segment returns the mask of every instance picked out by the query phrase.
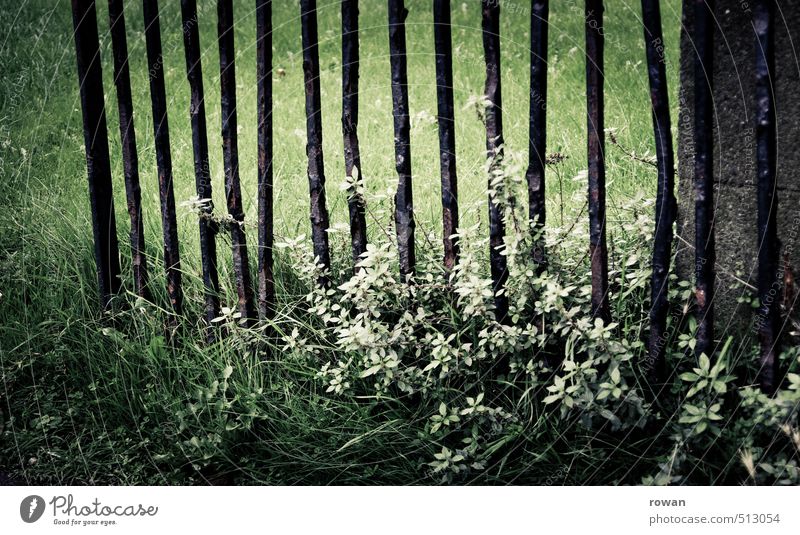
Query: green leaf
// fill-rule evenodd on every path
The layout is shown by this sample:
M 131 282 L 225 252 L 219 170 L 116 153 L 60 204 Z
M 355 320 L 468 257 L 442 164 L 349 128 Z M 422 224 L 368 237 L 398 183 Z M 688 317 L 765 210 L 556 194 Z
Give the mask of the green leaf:
M 687 405 L 686 404 L 685 409 L 689 414 L 696 415 L 701 414 L 701 409 L 693 405 Z
M 620 372 L 619 368 L 614 368 L 611 372 L 610 376 L 612 380 L 614 383 L 618 383 L 620 380 Z
M 360 376 L 362 378 L 368 377 L 375 374 L 382 369 L 382 364 L 378 364 L 371 367 L 361 373 Z
M 437 360 L 435 360 L 428 364 L 423 370 L 423 372 L 432 370 L 439 366 L 441 362 Z
M 546 404 L 550 404 L 560 400 L 561 396 L 558 394 L 555 394 L 547 396 L 542 401 Z
M 726 341 L 719 355 L 719 360 L 723 360 L 724 357 L 727 353 L 734 339 L 734 337 L 733 336 L 729 336 Z

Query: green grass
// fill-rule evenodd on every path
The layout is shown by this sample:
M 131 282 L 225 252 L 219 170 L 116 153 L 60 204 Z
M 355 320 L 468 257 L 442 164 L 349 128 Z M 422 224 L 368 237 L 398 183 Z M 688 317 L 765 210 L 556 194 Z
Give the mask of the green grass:
M 98 313 L 70 4 L 38 0 L 0 12 L 0 67 L 5 81 L 0 91 L 0 293 L 0 367 L 3 371 L 2 409 L 6 416 L 0 470 L 29 481 L 118 483 L 216 481 L 308 483 L 426 482 L 414 449 L 423 447 L 412 425 L 428 415 L 398 402 L 371 403 L 332 399 L 314 378 L 317 368 L 307 363 L 263 361 L 233 342 L 204 347 L 196 329 L 187 329 L 172 346 L 163 344 L 161 321 L 122 312 L 113 325 L 128 334 L 124 340 L 100 333 L 110 322 Z M 584 203 L 586 179 L 572 180 L 586 165 L 586 134 L 582 3 L 553 2 L 551 9 L 548 117 L 548 150 L 568 157 L 548 178 L 549 221 L 558 226 L 562 203 L 569 215 Z M 309 232 L 299 8 L 294 1 L 278 0 L 274 7 L 274 67 L 286 73 L 274 78 L 275 170 L 275 233 L 280 239 Z M 370 237 L 393 235 L 391 198 L 395 181 L 385 2 L 362 1 L 361 34 L 360 134 Z M 410 0 L 407 27 L 415 211 L 419 244 L 440 242 L 441 217 L 432 24 L 429 1 Z M 485 131 L 469 100 L 482 93 L 484 74 L 478 1 L 452 3 L 459 198 L 464 227 L 486 218 Z M 606 127 L 615 128 L 621 145 L 639 155 L 654 151 L 642 33 L 637 2 L 606 1 Z M 127 2 L 126 12 L 147 249 L 156 305 L 165 306 L 158 192 L 140 2 Z M 348 224 L 342 159 L 339 3 L 319 2 L 320 47 L 325 166 L 332 225 Z M 161 23 L 169 112 L 175 195 L 178 202 L 194 196 L 189 104 L 178 2 L 162 2 Z M 240 174 L 248 222 L 256 221 L 256 148 L 255 19 L 252 5 L 236 4 L 236 28 Z M 502 15 L 502 75 L 506 142 L 509 150 L 525 156 L 528 142 L 528 16 Z M 252 366 L 236 366 L 229 393 L 242 403 L 257 399 L 259 417 L 253 429 L 241 434 L 238 448 L 216 448 L 208 435 L 225 423 L 218 414 L 175 415 L 188 400 L 201 400 L 229 363 L 245 358 Z M 224 211 L 215 8 L 204 2 L 200 31 L 216 207 Z M 117 225 L 127 289 L 130 276 L 128 232 L 106 9 L 102 1 L 98 11 L 115 191 Z M 554 427 L 522 440 L 523 444 L 553 444 L 525 471 L 500 467 L 488 473 L 481 482 L 546 481 L 554 465 L 590 467 L 603 461 L 602 449 L 575 461 Z M 610 219 L 621 217 L 616 208 L 633 198 L 655 196 L 655 168 L 634 161 L 609 143 L 606 156 Z M 178 217 L 189 326 L 197 323 L 202 305 L 198 236 L 193 214 L 181 210 Z M 662 1 L 669 87 L 676 108 L 680 1 Z M 278 259 L 278 291 L 289 322 L 312 322 L 294 308 L 300 288 L 281 255 Z M 183 448 L 184 425 L 209 441 L 213 463 L 205 467 Z M 222 238 L 219 259 L 226 304 L 234 303 L 230 251 Z M 335 264 L 345 270 L 349 259 L 346 229 L 332 239 Z M 255 227 L 249 226 L 249 244 L 256 243 Z M 614 482 L 615 474 L 592 477 Z
M 18 96 L 12 87 L 3 88 L 19 101 L 6 129 L 11 146 L 4 149 L 4 180 L 11 205 L 25 212 L 25 236 L 40 234 L 39 225 L 46 222 L 50 231 L 88 249 L 85 167 L 69 5 L 42 3 L 4 14 L 9 31 L 3 52 L 4 72 L 9 80 L 19 73 L 27 78 Z M 299 10 L 294 2 L 280 1 L 274 8 L 274 67 L 284 69 L 286 75 L 274 77 L 276 235 L 292 236 L 309 231 Z M 360 131 L 364 177 L 370 196 L 368 223 L 371 237 L 382 231 L 392 233 L 391 196 L 395 180 L 385 3 L 373 1 L 361 10 L 361 44 Z M 586 166 L 584 72 L 582 13 L 570 3 L 554 4 L 551 17 L 548 119 L 548 150 L 569 156 L 560 171 L 566 204 L 583 203 L 585 182 L 570 180 Z M 436 112 L 432 25 L 428 1 L 411 1 L 407 25 L 413 166 L 416 216 L 420 229 L 439 240 L 441 211 L 439 200 L 438 139 L 433 117 Z M 636 9 L 621 1 L 608 3 L 606 19 L 606 126 L 616 128 L 621 145 L 638 153 L 654 152 L 642 34 Z M 485 200 L 484 152 L 485 134 L 476 113 L 466 106 L 469 98 L 482 94 L 484 75 L 478 2 L 453 3 L 454 72 L 460 205 L 465 226 L 485 215 L 474 204 Z M 338 2 L 320 2 L 319 17 L 325 165 L 332 225 L 347 225 L 346 194 L 337 187 L 344 179 L 340 122 L 341 108 L 339 13 Z M 155 257 L 152 270 L 157 275 L 161 238 L 158 196 L 142 17 L 138 3 L 131 2 L 126 13 L 148 253 Z M 176 200 L 181 201 L 194 196 L 188 85 L 186 81 L 179 8 L 174 1 L 163 4 L 161 19 Z M 248 221 L 256 221 L 256 96 L 253 10 L 237 6 L 236 23 L 240 172 Z M 502 71 L 506 143 L 510 150 L 526 153 L 528 133 L 528 23 L 524 15 L 502 17 Z M 224 208 L 215 9 L 209 4 L 200 25 L 207 104 L 211 166 L 217 207 Z M 99 14 L 119 236 L 128 232 L 107 18 L 101 2 Z M 609 146 L 607 159 L 610 205 L 640 192 L 651 198 L 655 190 L 655 173 Z M 184 268 L 190 275 L 199 273 L 198 238 L 192 215 L 184 211 L 178 218 Z M 678 1 L 663 5 L 671 90 L 677 92 Z M 559 213 L 560 198 L 555 176 L 551 175 L 548 202 L 550 214 Z M 230 265 L 223 246 L 220 265 Z M 55 230 L 70 224 L 75 232 Z M 23 162 L 16 151 L 29 152 Z

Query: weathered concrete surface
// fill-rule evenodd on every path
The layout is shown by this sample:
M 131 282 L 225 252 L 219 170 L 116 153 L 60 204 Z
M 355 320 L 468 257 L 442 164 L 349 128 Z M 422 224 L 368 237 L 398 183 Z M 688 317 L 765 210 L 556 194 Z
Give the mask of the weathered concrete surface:
M 742 296 L 754 296 L 757 282 L 756 171 L 755 157 L 754 104 L 755 35 L 751 21 L 752 1 L 716 0 L 717 31 L 715 35 L 715 50 L 713 75 L 715 110 L 715 154 L 714 161 L 717 255 L 716 340 L 724 340 L 729 334 L 742 333 L 753 318 L 754 308 L 736 301 Z M 800 0 L 776 0 L 775 34 L 775 90 L 778 140 L 777 165 L 779 236 L 789 265 L 797 275 L 800 270 L 800 58 Z M 681 72 L 678 165 L 679 178 L 678 251 L 678 270 L 682 278 L 693 279 L 694 209 L 693 180 L 693 49 L 690 37 L 693 3 L 685 0 L 681 44 Z M 796 289 L 790 303 L 796 302 Z

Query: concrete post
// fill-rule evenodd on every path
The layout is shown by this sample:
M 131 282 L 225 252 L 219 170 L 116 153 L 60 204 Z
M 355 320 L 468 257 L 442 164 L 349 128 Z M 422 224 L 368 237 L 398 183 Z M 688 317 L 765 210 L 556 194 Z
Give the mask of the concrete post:
M 754 114 L 755 88 L 755 32 L 752 22 L 753 0 L 717 0 L 715 17 L 717 22 L 714 50 L 714 191 L 717 262 L 716 311 L 716 339 L 721 342 L 730 335 L 757 335 L 755 330 L 746 331 L 758 311 L 748 303 L 739 302 L 742 296 L 756 296 L 758 260 L 757 225 L 756 152 Z M 782 243 L 779 298 L 784 304 L 784 310 L 794 309 L 793 318 L 797 319 L 797 290 L 792 279 L 800 270 L 800 125 L 800 0 L 775 0 L 775 93 L 777 124 L 777 163 L 778 235 Z M 693 114 L 693 72 L 694 50 L 690 37 L 692 24 L 691 3 L 685 0 L 681 46 L 679 107 L 679 208 L 677 230 L 677 269 L 682 278 L 692 281 L 694 272 Z M 786 325 L 784 333 L 798 330 Z M 796 338 L 786 340 L 787 344 L 798 343 Z

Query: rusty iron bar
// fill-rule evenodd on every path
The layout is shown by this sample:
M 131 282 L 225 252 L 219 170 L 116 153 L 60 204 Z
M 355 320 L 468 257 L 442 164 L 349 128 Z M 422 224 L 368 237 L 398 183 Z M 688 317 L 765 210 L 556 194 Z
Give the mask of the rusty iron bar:
M 540 238 L 534 243 L 533 258 L 538 267 L 545 263 L 543 232 L 546 222 L 545 189 L 547 76 L 547 65 L 549 14 L 549 1 L 532 1 L 531 11 L 530 60 L 529 162 L 526 174 L 529 202 L 529 220 L 535 225 L 531 228 Z
M 257 70 L 258 170 L 258 304 L 259 316 L 263 320 L 274 316 L 275 296 L 273 265 L 273 249 L 274 235 L 273 212 L 273 131 L 272 62 L 272 0 L 256 0 L 256 29 L 257 43 L 256 48 Z
M 118 292 L 121 284 L 120 277 L 119 247 L 117 238 L 108 143 L 108 139 L 96 14 L 94 1 L 84 0 L 72 0 L 72 8 L 78 79 L 80 91 L 89 193 L 100 304 L 104 310 L 109 307 L 112 296 Z
M 326 201 L 322 135 L 322 123 L 320 85 L 320 71 L 318 45 L 318 32 L 316 6 L 316 0 L 300 0 L 301 16 L 306 123 L 307 135 L 308 176 L 310 199 L 310 215 L 314 253 L 318 263 L 322 265 L 325 272 L 318 280 L 319 285 L 325 286 L 329 284 L 330 257 L 328 236 L 329 218 Z
M 147 286 L 147 267 L 142 213 L 141 194 L 138 166 L 138 157 L 135 134 L 125 22 L 122 0 L 109 0 L 108 5 L 114 64 L 114 78 L 117 94 L 123 167 L 126 192 L 127 210 L 131 221 L 130 234 L 134 293 L 148 300 L 152 299 Z
M 238 299 L 238 311 L 241 315 L 241 321 L 249 325 L 256 317 L 250 273 L 244 223 L 245 216 L 239 174 L 237 117 L 236 108 L 235 60 L 233 14 L 232 0 L 219 0 L 217 5 L 218 21 L 218 42 L 219 46 L 222 124 L 223 159 L 224 163 L 226 197 L 228 210 L 233 220 L 231 227 L 232 254 Z
M 388 5 L 389 38 L 395 155 L 395 165 L 398 176 L 398 187 L 395 197 L 395 219 L 401 275 L 406 280 L 415 273 L 415 248 L 414 237 L 415 225 L 414 221 L 411 164 L 410 123 L 408 93 L 405 21 L 408 13 L 403 0 L 389 0 Z
M 437 117 L 439 140 L 441 187 L 441 196 L 443 215 L 444 266 L 448 271 L 452 270 L 458 261 L 459 251 L 458 239 L 453 235 L 457 232 L 459 221 L 457 183 L 454 111 L 452 52 L 450 0 L 434 0 L 433 6 L 434 24 L 434 36 L 436 61 L 437 103 L 438 112 Z
M 219 229 L 218 225 L 211 217 L 213 213 L 212 186 L 209 159 L 200 44 L 199 37 L 199 21 L 197 13 L 196 0 L 181 0 L 182 25 L 187 75 L 190 91 L 190 114 L 196 190 L 198 198 L 207 201 L 202 205 L 199 220 L 200 251 L 204 286 L 205 320 L 210 324 L 220 313 L 219 284 L 217 265 L 216 236 Z
M 167 292 L 173 311 L 178 315 L 182 313 L 183 303 L 179 250 L 174 194 L 164 73 L 164 67 L 160 31 L 158 0 L 143 0 L 146 46 L 154 130 L 154 135 L 161 207 L 161 214 L 164 243 L 164 258 L 167 282 Z
M 586 65 L 587 97 L 588 159 L 588 198 L 590 233 L 591 285 L 591 301 L 592 317 L 601 319 L 606 323 L 610 322 L 610 314 L 608 288 L 608 259 L 606 235 L 606 179 L 605 175 L 604 94 L 603 54 L 604 50 L 603 19 L 603 0 L 585 0 Z
M 503 154 L 503 133 L 500 64 L 500 36 L 499 32 L 500 2 L 482 2 L 482 36 L 486 69 L 485 88 L 485 97 L 488 104 L 485 111 L 486 142 L 487 158 L 490 162 L 489 171 L 489 188 L 492 188 L 493 177 L 501 165 Z M 495 317 L 498 322 L 506 322 L 508 318 L 508 299 L 505 293 L 505 284 L 508 274 L 506 257 L 501 253 L 504 245 L 505 229 L 503 218 L 503 207 L 494 200 L 490 194 L 489 202 L 490 268 L 493 285 Z
M 678 212 L 674 190 L 675 182 L 674 157 L 663 38 L 659 4 L 658 0 L 642 0 L 642 11 L 652 115 L 657 161 L 657 196 L 655 210 L 656 221 L 652 263 L 650 325 L 647 359 L 643 367 L 652 383 L 663 378 L 665 353 L 668 335 L 666 327 L 669 308 L 668 287 L 673 236 L 673 226 Z
M 349 191 L 348 203 L 352 252 L 354 268 L 367 247 L 367 232 L 364 200 L 359 190 L 363 189 L 364 180 L 361 165 L 359 141 L 357 131 L 358 117 L 359 45 L 358 0 L 341 0 L 342 28 L 342 119 L 345 171 L 346 177 L 352 177 L 356 181 Z M 354 168 L 357 174 L 353 176 Z
M 774 0 L 758 0 L 753 7 L 753 23 L 756 35 L 755 50 L 756 63 L 755 68 L 755 126 L 756 140 L 758 224 L 758 288 L 760 303 L 758 318 L 760 353 L 759 385 L 764 392 L 772 395 L 778 386 L 781 320 L 779 305 L 783 277 L 779 273 L 779 258 L 781 245 L 777 234 L 777 211 L 778 205 L 776 175 L 776 119 L 773 90 L 774 54 Z
M 705 354 L 711 358 L 714 347 L 714 310 L 713 306 L 715 277 L 714 265 L 715 261 L 714 213 L 713 202 L 713 96 L 712 92 L 714 41 L 714 0 L 694 0 L 694 29 L 692 38 L 695 46 L 694 73 L 694 174 L 695 209 L 695 284 L 697 328 L 695 352 L 697 356 Z

